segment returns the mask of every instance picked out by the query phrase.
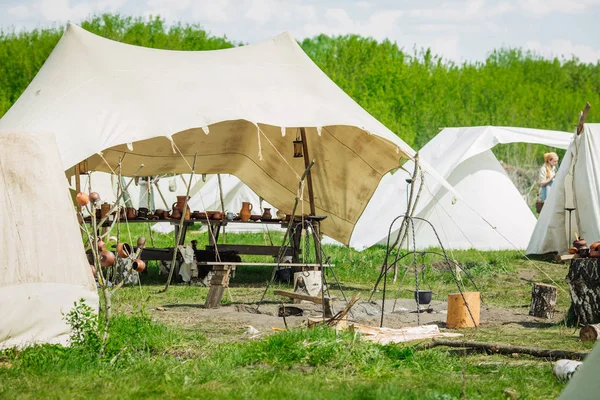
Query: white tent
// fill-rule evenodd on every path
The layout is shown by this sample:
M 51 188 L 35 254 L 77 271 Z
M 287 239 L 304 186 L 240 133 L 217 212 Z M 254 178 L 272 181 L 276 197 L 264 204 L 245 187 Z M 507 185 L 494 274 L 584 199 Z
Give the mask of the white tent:
M 583 132 L 575 137 L 567 151 L 555 178 L 552 188 L 541 212 L 527 249 L 527 254 L 542 254 L 552 252 L 566 252 L 573 238 L 572 233 L 576 232 L 590 243 L 600 240 L 600 161 L 598 157 L 600 150 L 600 124 L 585 124 Z M 571 217 L 571 229 L 569 232 L 569 220 L 567 208 L 574 208 Z
M 465 249 L 474 248 L 482 250 L 515 249 L 525 249 L 536 222 L 535 218 L 523 198 L 491 151 L 496 144 L 517 143 L 534 143 L 559 148 L 568 148 L 572 133 L 520 128 L 483 126 L 464 128 L 445 128 L 419 151 L 420 159 L 426 161 L 450 183 L 463 198 L 458 197 L 434 181 L 427 178 L 414 216 L 428 219 L 436 229 L 444 246 L 453 249 Z M 405 167 L 410 173 L 401 170 L 385 176 L 357 224 L 349 245 L 357 249 L 363 249 L 377 243 L 386 244 L 390 224 L 394 218 L 405 213 L 408 187 L 405 179 L 411 177 L 414 166 L 408 162 Z M 421 248 L 439 245 L 434 233 L 426 223 L 415 222 L 416 245 Z M 415 194 L 420 182 L 415 182 Z
M 315 65 L 288 33 L 258 44 L 218 51 L 168 51 L 127 45 L 97 36 L 71 24 L 35 78 L 17 101 L 0 121 L 0 129 L 25 130 L 39 134 L 54 133 L 65 171 L 85 159 L 90 169 L 108 172 L 117 168 L 119 159 L 123 158 L 122 175 L 131 176 L 143 164 L 142 176 L 189 172 L 194 155 L 198 155 L 196 173 L 233 173 L 268 202 L 281 209 L 292 210 L 300 176 L 304 169 L 304 158 L 293 158 L 293 143 L 302 127 L 306 128 L 307 158 L 316 162 L 311 172 L 317 215 L 327 216 L 321 227 L 323 232 L 344 243 L 348 243 L 354 226 L 383 176 L 413 154 L 413 150 L 348 96 Z
M 72 309 L 76 301 L 84 299 L 88 305 L 97 310 L 98 306 L 98 297 L 95 284 L 85 254 L 78 225 L 53 137 L 0 131 L 0 207 L 2 214 L 0 225 L 0 334 L 0 349 L 15 346 L 19 347 L 35 343 L 68 343 L 70 330 L 62 315 Z
M 598 371 L 600 368 L 600 346 L 596 344 L 589 355 L 586 357 L 584 362 L 579 366 L 567 385 L 561 393 L 558 399 L 561 400 L 594 400 L 598 399 L 600 391 L 600 380 L 598 380 Z

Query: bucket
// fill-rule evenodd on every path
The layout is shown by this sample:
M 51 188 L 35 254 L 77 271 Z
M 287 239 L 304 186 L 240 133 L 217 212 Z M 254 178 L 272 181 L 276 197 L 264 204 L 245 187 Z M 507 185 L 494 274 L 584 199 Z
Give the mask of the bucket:
M 446 327 L 451 329 L 472 328 L 478 326 L 480 322 L 480 292 L 463 292 L 463 294 L 457 293 L 448 295 L 448 306 Z M 474 318 L 475 325 L 473 322 Z M 471 317 L 472 314 L 473 320 Z

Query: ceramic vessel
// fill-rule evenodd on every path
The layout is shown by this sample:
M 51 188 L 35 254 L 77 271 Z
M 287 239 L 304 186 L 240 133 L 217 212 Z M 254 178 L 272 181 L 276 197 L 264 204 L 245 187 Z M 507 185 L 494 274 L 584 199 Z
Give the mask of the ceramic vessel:
M 76 202 L 77 200 L 78 205 L 82 207 L 87 205 L 89 202 L 89 197 L 86 193 L 82 192 L 79 192 L 76 197 Z
M 129 257 L 132 253 L 132 246 L 127 243 L 119 243 L 117 246 L 117 252 L 120 258 L 125 258 Z
M 261 220 L 268 220 L 272 219 L 272 215 L 270 210 L 272 209 L 268 208 L 265 208 L 262 217 L 261 215 Z
M 146 242 L 146 238 L 144 237 L 139 237 L 137 240 L 137 245 L 138 249 L 142 249 L 145 248 Z
M 212 218 L 214 220 L 222 220 L 224 216 L 222 212 L 218 212 L 213 213 Z
M 111 252 L 107 250 L 103 250 L 99 255 L 100 263 L 102 267 L 108 267 L 113 265 L 115 261 L 115 255 Z
M 139 259 L 136 259 L 132 264 L 132 269 L 139 273 L 145 270 L 146 266 L 145 267 L 145 262 Z
M 246 222 L 250 219 L 252 207 L 252 204 L 249 202 L 242 202 L 242 207 L 239 214 L 241 221 Z
M 137 217 L 137 213 L 135 208 L 131 207 L 127 207 L 126 210 L 126 215 L 127 219 L 131 220 L 136 218 Z
M 100 201 L 101 200 L 100 195 L 96 192 L 91 192 L 89 195 L 89 199 L 92 203 L 96 203 Z

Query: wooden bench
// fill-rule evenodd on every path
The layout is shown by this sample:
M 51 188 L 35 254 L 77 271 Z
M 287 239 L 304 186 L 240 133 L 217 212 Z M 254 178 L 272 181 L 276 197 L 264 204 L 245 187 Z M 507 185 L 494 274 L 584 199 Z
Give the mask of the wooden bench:
M 265 266 L 298 267 L 309 267 L 316 268 L 321 266 L 319 264 L 301 263 L 271 263 L 249 262 L 228 262 L 206 261 L 196 263 L 199 265 L 203 265 L 212 266 L 214 273 L 211 279 L 209 290 L 205 304 L 205 308 L 217 308 L 220 306 L 225 287 L 227 286 L 230 278 L 230 272 L 235 271 L 237 266 Z M 323 267 L 329 267 L 334 265 L 323 265 Z

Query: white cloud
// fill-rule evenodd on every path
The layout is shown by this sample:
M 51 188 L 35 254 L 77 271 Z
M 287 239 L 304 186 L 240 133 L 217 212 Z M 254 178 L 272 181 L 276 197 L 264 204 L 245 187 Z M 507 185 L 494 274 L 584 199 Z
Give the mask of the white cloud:
M 576 1 L 554 0 L 519 0 L 518 4 L 521 9 L 529 13 L 536 15 L 543 15 L 553 13 L 575 14 L 583 12 L 592 6 L 600 4 L 600 1 L 596 0 L 580 0 Z
M 192 18 L 202 24 L 206 22 L 226 22 L 231 20 L 233 16 L 239 13 L 239 7 L 234 4 L 230 3 L 230 0 L 194 0 L 192 7 Z
M 190 8 L 190 0 L 147 0 L 147 9 L 143 13 L 143 17 L 158 16 L 168 21 L 176 21 L 180 19 L 180 15 Z M 121 0 L 111 0 L 114 1 L 123 1 Z
M 20 19 L 28 17 L 30 14 L 29 8 L 23 5 L 17 5 L 19 6 L 15 6 L 8 9 L 8 14 L 16 17 Z
M 34 9 L 38 10 L 42 17 L 47 21 L 56 21 L 79 20 L 83 19 L 92 13 L 94 9 L 93 4 L 88 2 L 81 2 L 71 7 L 69 0 L 41 0 L 34 5 Z
M 525 45 L 527 49 L 532 51 L 537 54 L 547 58 L 552 58 L 556 57 L 569 59 L 574 56 L 583 62 L 588 63 L 597 63 L 600 59 L 600 50 L 587 45 L 575 44 L 569 40 L 561 39 L 555 39 L 546 44 L 542 44 L 538 41 L 527 41 Z
M 370 8 L 372 4 L 366 1 L 359 1 L 355 3 L 355 6 L 359 8 Z
M 272 19 L 274 15 L 275 10 L 277 6 L 276 2 L 272 0 L 252 0 L 251 4 L 245 15 L 246 18 L 256 21 L 260 23 L 265 23 Z
M 487 4 L 485 0 L 468 0 L 464 2 L 445 2 L 437 7 L 411 9 L 409 13 L 411 17 L 437 21 L 452 22 L 479 21 L 500 16 L 510 12 L 516 9 L 511 4 L 505 1 L 499 3 Z
M 313 19 L 315 18 L 317 14 L 313 5 L 297 5 L 295 9 L 296 13 L 306 19 Z

